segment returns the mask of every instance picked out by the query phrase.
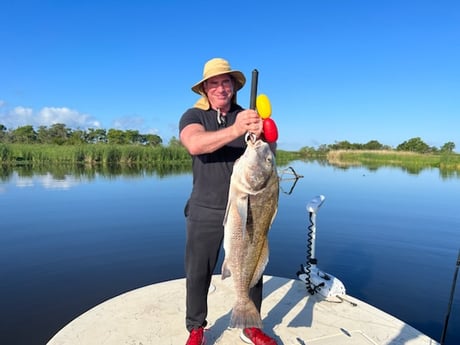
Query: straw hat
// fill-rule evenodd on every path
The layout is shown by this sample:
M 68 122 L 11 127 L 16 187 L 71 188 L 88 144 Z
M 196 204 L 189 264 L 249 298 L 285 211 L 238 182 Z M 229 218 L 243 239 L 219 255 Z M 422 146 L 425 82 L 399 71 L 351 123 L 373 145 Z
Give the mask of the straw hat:
M 202 87 L 202 83 L 208 79 L 212 77 L 224 74 L 230 74 L 234 78 L 235 84 L 235 92 L 239 90 L 245 85 L 246 79 L 242 72 L 236 70 L 232 70 L 229 62 L 224 59 L 220 58 L 213 58 L 207 62 L 204 66 L 203 73 L 203 78 L 191 88 L 194 92 L 203 96 L 204 96 L 204 92 Z

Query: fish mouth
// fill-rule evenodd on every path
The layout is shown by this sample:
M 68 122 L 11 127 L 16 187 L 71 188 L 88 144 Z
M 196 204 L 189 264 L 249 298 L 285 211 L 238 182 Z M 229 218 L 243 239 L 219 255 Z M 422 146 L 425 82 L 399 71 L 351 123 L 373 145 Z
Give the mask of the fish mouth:
M 258 141 L 256 135 L 254 133 L 248 132 L 245 135 L 245 142 L 248 144 L 253 144 Z
M 253 133 L 248 132 L 245 137 L 246 143 L 254 148 L 257 148 L 267 143 L 260 139 L 257 139 L 256 135 Z

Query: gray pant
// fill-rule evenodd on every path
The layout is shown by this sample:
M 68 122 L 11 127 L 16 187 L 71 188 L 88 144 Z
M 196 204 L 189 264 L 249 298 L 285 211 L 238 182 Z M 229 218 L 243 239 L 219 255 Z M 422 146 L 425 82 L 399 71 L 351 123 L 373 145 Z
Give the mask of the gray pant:
M 189 202 L 185 209 L 187 238 L 186 239 L 185 260 L 186 282 L 186 327 L 189 332 L 194 328 L 205 327 L 207 323 L 206 319 L 208 310 L 207 297 L 212 276 L 218 260 L 224 234 L 223 221 L 225 210 L 218 210 L 201 207 Z M 263 278 L 250 290 L 250 296 L 260 313 L 262 298 L 262 287 Z

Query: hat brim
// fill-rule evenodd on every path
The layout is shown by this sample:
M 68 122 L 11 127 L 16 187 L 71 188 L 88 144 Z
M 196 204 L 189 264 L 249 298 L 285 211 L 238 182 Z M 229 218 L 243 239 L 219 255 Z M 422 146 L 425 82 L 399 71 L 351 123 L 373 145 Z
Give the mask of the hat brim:
M 202 86 L 203 82 L 213 77 L 221 75 L 228 74 L 232 76 L 234 80 L 235 84 L 235 92 L 239 90 L 245 85 L 246 79 L 242 72 L 241 72 L 237 70 L 233 70 L 228 72 L 218 73 L 208 76 L 204 78 L 194 85 L 193 85 L 191 89 L 196 93 L 204 96 L 204 92 Z

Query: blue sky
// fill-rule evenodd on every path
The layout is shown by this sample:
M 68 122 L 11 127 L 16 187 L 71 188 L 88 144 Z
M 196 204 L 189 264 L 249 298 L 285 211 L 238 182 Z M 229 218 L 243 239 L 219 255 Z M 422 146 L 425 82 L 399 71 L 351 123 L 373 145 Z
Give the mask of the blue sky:
M 273 118 L 279 129 L 279 148 L 289 150 L 346 140 L 353 143 L 365 143 L 372 140 L 395 147 L 410 138 L 419 137 L 431 146 L 439 147 L 450 140 L 456 144 L 455 151 L 460 152 L 460 1 L 392 0 L 257 1 L 103 1 L 99 0 L 59 1 L 38 1 L 8 0 L 2 2 L 0 26 L 0 123 L 11 129 L 26 125 L 40 126 L 64 123 L 71 128 L 135 129 L 141 132 L 158 134 L 166 145 L 172 136 L 178 137 L 178 119 L 198 98 L 189 88 L 201 79 L 203 64 L 212 57 L 228 58 L 233 68 L 244 72 L 249 82 L 238 94 L 239 104 L 249 106 L 250 79 L 253 68 L 259 71 L 259 93 L 265 93 L 271 101 Z

